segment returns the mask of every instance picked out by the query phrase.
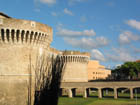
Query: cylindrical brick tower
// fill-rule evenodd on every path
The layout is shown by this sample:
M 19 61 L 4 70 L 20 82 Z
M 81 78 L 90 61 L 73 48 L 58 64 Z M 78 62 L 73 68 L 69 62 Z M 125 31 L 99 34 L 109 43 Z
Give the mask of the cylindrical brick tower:
M 90 57 L 89 53 L 80 52 L 76 51 L 64 51 L 63 53 L 62 51 L 61 58 L 65 60 L 64 61 L 66 64 L 65 68 L 64 66 L 64 71 L 63 75 L 62 82 L 88 82 L 87 67 L 88 62 Z
M 33 79 L 34 78 L 34 74 L 33 67 L 35 67 L 35 65 L 36 59 L 38 54 L 47 53 L 48 50 L 51 42 L 52 42 L 52 28 L 48 26 L 47 25 L 32 21 L 17 19 L 12 18 L 2 13 L 0 13 L 0 86 L 0 105 L 27 105 L 25 101 L 25 100 L 28 101 L 29 99 L 30 92 L 26 90 L 28 90 L 30 83 L 29 79 Z M 29 59 L 30 57 L 31 55 L 31 60 Z M 33 65 L 30 65 L 30 61 L 31 63 Z M 34 88 L 32 84 L 32 89 Z M 30 72 L 30 68 L 32 68 L 31 70 Z M 34 90 L 29 90 L 32 91 Z

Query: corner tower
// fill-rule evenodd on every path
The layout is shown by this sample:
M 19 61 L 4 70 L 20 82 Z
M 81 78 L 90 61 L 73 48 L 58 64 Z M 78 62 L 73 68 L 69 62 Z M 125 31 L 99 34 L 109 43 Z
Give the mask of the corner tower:
M 35 67 L 36 59 L 38 54 L 43 52 L 47 54 L 51 41 L 52 43 L 52 28 L 44 24 L 38 23 L 39 22 L 25 20 L 17 19 L 12 18 L 7 15 L 3 13 L 0 13 L 0 86 L 1 84 L 0 91 L 0 99 L 4 99 L 0 101 L 0 105 L 4 105 L 4 104 L 8 105 L 12 104 L 13 105 L 25 105 L 28 100 L 29 92 L 28 90 L 30 82 L 29 80 L 30 76 L 33 80 L 34 78 L 34 74 L 35 74 L 33 70 L 29 71 L 30 67 Z M 34 89 L 34 85 L 31 86 L 32 90 Z M 31 54 L 31 59 L 29 59 L 29 58 Z M 33 65 L 30 65 L 30 61 L 31 63 Z M 27 101 L 22 101 L 25 100 Z
M 63 51 L 61 55 L 61 57 L 66 64 L 63 77 L 62 80 L 62 82 L 88 82 L 88 78 L 87 65 L 90 58 L 90 54 L 85 52 L 73 51 Z

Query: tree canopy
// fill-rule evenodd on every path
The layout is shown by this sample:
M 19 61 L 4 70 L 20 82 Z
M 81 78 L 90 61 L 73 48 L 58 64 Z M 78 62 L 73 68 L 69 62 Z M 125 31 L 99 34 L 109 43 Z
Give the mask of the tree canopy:
M 140 62 L 126 62 L 120 66 L 118 66 L 114 69 L 112 71 L 113 74 L 115 74 L 115 78 L 118 79 L 134 79 L 138 78 L 138 74 L 140 73 Z

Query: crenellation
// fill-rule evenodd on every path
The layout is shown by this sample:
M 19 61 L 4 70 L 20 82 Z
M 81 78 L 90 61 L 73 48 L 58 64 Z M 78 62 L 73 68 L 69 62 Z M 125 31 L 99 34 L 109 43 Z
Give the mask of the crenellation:
M 43 32 L 40 32 L 28 30 L 13 29 L 12 27 L 12 29 L 6 28 L 1 28 L 0 32 L 1 34 L 0 38 L 3 43 L 4 45 L 4 43 L 7 44 L 31 44 L 31 45 L 35 44 L 35 43 L 40 45 L 50 43 L 49 39 L 48 38 L 48 34 L 47 34 Z
M 64 57 L 64 61 L 67 62 L 76 62 L 83 63 L 87 63 L 89 59 L 87 56 L 75 55 L 60 55 L 63 59 Z

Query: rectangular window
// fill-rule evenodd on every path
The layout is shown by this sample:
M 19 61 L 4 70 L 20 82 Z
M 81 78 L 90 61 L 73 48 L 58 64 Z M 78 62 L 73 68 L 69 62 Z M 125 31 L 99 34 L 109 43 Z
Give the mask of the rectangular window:
M 35 22 L 32 21 L 31 24 L 32 27 L 35 27 L 36 26 Z
M 3 19 L 0 19 L 0 24 L 3 24 Z

